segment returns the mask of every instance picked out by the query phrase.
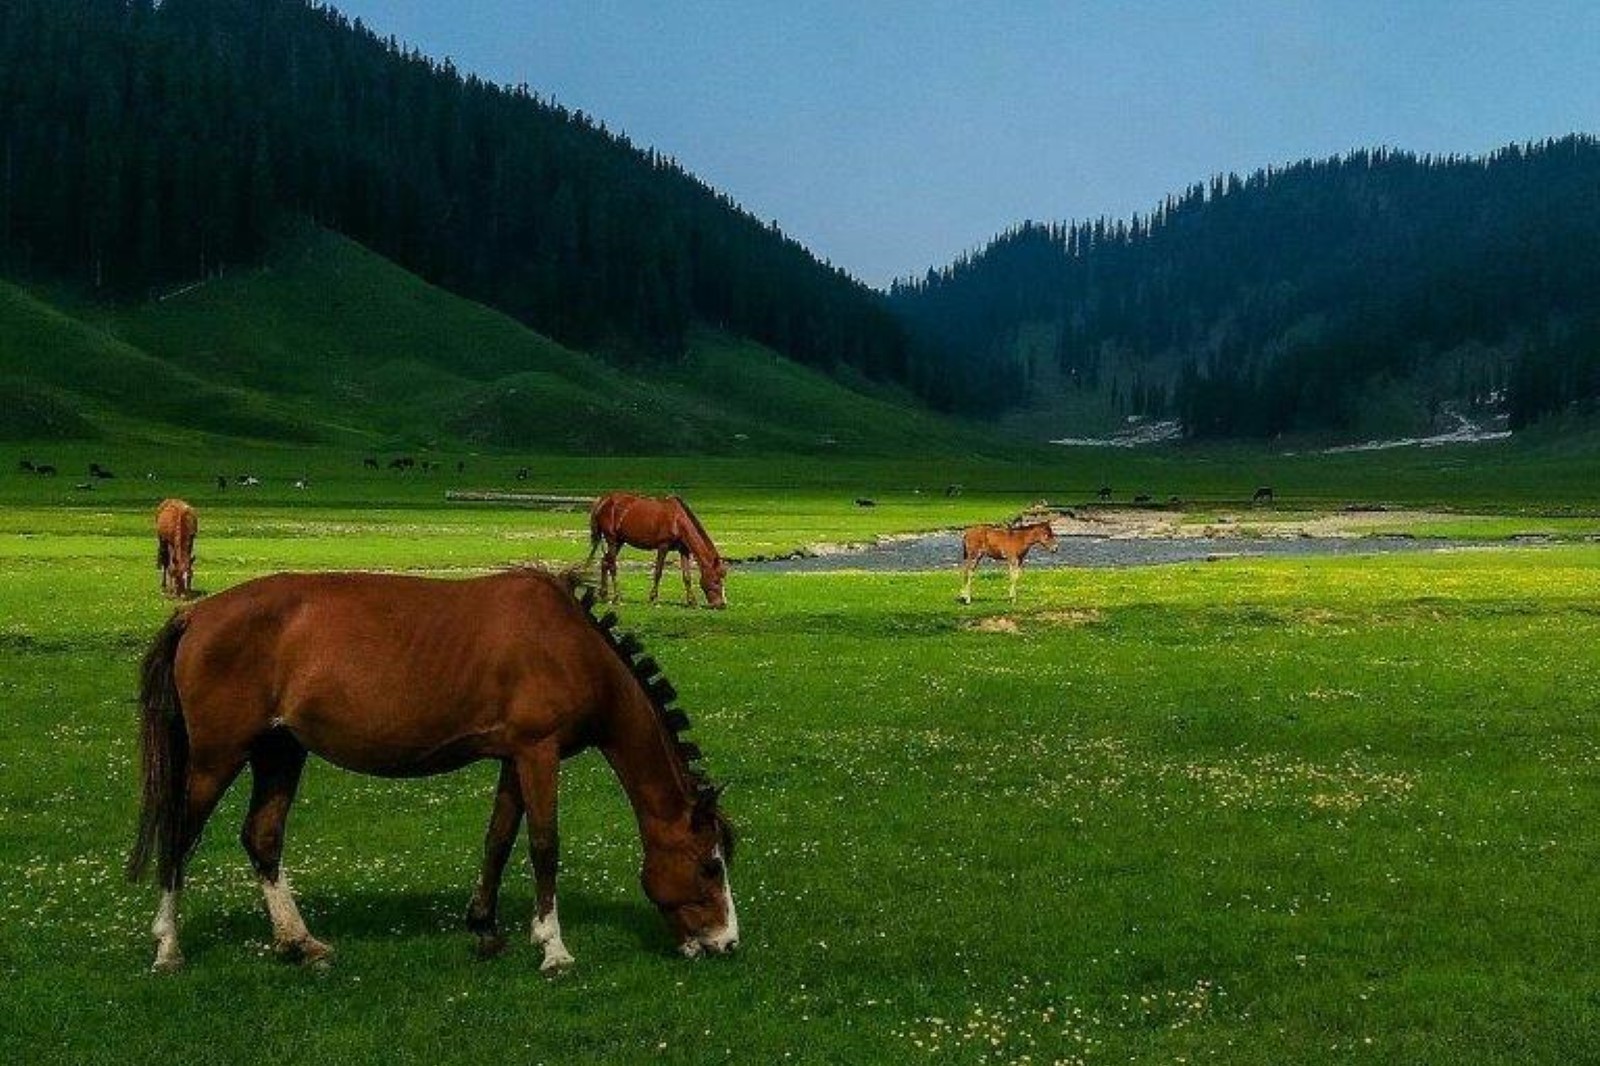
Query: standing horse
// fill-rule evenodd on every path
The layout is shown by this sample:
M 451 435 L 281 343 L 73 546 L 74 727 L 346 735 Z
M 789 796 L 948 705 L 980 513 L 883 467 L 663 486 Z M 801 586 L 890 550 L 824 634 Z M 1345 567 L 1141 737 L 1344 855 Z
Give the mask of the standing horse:
M 963 603 L 970 604 L 973 575 L 979 563 L 986 558 L 1006 561 L 1009 572 L 1009 599 L 1014 602 L 1023 560 L 1033 545 L 1042 544 L 1051 552 L 1057 551 L 1057 542 L 1050 522 L 1041 522 L 1016 527 L 981 525 L 968 528 L 963 535 L 963 557 L 962 568 L 964 583 L 960 598 Z
M 539 571 L 518 571 L 461 582 L 372 574 L 282 574 L 246 582 L 174 616 L 159 633 L 144 660 L 142 691 L 143 810 L 127 873 L 137 881 L 154 857 L 162 894 L 154 925 L 157 970 L 181 965 L 176 914 L 186 864 L 217 801 L 248 762 L 253 786 L 241 839 L 262 887 L 279 955 L 311 961 L 325 959 L 331 950 L 310 934 L 297 908 L 281 861 L 285 823 L 309 751 L 354 772 L 393 777 L 432 775 L 488 758 L 501 763 L 479 881 L 466 917 L 485 954 L 502 948 L 496 916 L 500 880 L 523 816 L 527 817 L 537 899 L 531 939 L 543 948 L 543 972 L 571 965 L 557 918 L 557 782 L 560 760 L 591 746 L 601 749 L 633 807 L 643 847 L 642 883 L 687 957 L 732 951 L 740 936 L 727 871 L 734 841 L 714 788 L 693 764 L 699 750 L 679 737 L 688 717 L 670 704 L 676 693 L 633 638 L 614 635 L 615 615 L 594 619 L 592 591 L 576 599 L 574 582 Z
M 181 499 L 167 499 L 159 505 L 156 515 L 156 531 L 158 540 L 157 565 L 162 572 L 162 591 L 183 599 L 191 595 L 194 560 L 194 550 L 198 527 L 197 515 L 193 507 Z
M 603 540 L 607 547 L 601 563 L 600 594 L 604 599 L 609 585 L 611 603 L 620 599 L 617 577 L 617 557 L 624 544 L 657 551 L 650 602 L 657 602 L 660 582 L 668 553 L 675 550 L 679 553 L 688 606 L 696 605 L 690 574 L 689 558 L 692 554 L 700 570 L 700 583 L 709 607 L 720 609 L 727 606 L 723 588 L 728 569 L 702 523 L 681 499 L 674 495 L 659 499 L 614 491 L 599 498 L 590 510 L 591 547 L 587 562 L 592 562 Z

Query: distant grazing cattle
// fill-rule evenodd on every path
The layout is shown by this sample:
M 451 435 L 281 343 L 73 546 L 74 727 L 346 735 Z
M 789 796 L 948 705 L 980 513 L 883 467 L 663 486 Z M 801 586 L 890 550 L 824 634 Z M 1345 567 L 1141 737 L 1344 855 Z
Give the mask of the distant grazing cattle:
M 57 473 L 57 469 L 54 465 L 48 464 L 39 464 L 34 468 L 37 475 L 49 477 L 54 477 Z
M 217 475 L 215 480 L 218 491 L 225 491 L 228 485 L 228 481 L 226 477 L 222 475 Z
M 868 508 L 877 506 L 875 500 L 869 498 L 859 497 L 854 500 L 856 507 Z
M 250 474 L 241 474 L 236 480 L 239 485 L 247 487 L 259 486 L 261 482 L 259 478 Z
M 1151 502 L 1152 498 L 1149 494 L 1140 494 L 1135 496 L 1133 502 L 1136 504 L 1146 504 Z
M 1259 503 L 1264 501 L 1269 503 L 1274 501 L 1274 491 L 1272 487 L 1268 486 L 1257 487 L 1251 501 Z
M 307 480 L 304 478 L 299 478 L 293 483 L 293 487 L 298 490 L 303 490 L 307 488 L 308 484 Z
M 960 495 L 963 487 L 959 484 L 950 484 L 945 487 L 944 494 L 946 498 L 952 498 Z
M 34 473 L 36 470 L 35 464 L 31 461 L 27 459 L 22 459 L 19 463 L 18 468 L 20 472 Z
M 458 475 L 464 472 L 464 461 L 458 461 L 456 465 L 456 471 Z
M 1103 486 L 1098 491 L 1097 498 L 1102 501 L 1109 501 L 1112 497 L 1112 489 L 1108 486 Z
M 365 469 L 378 470 L 379 466 L 378 460 L 374 457 L 367 457 L 363 459 L 363 466 Z
M 530 471 L 529 467 L 525 466 L 520 468 L 519 468 L 516 474 L 516 479 L 520 481 L 528 480 L 530 476 Z
M 93 489 L 93 484 L 90 482 L 82 482 L 74 485 L 74 489 L 77 491 L 89 491 Z
M 116 476 L 108 469 L 95 462 L 89 463 L 89 473 L 93 478 L 100 479 L 112 479 Z
M 1168 504 L 1174 506 L 1181 505 L 1182 501 L 1179 496 L 1175 495 L 1169 496 Z

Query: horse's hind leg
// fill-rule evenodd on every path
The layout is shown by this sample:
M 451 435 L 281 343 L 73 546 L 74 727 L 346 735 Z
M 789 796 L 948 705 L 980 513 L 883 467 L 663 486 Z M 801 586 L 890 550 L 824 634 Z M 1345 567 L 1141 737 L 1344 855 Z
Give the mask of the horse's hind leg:
M 547 741 L 520 755 L 515 761 L 528 821 L 530 854 L 535 878 L 536 902 L 531 931 L 532 942 L 543 947 L 542 973 L 552 974 L 570 966 L 575 961 L 562 941 L 556 902 L 556 882 L 559 863 L 559 841 L 557 829 L 557 788 L 560 753 L 556 742 Z
M 617 577 L 618 569 L 617 558 L 621 547 L 620 543 L 612 544 L 608 542 L 607 549 L 602 559 L 601 582 L 601 599 L 606 599 L 607 578 L 609 577 L 609 585 L 610 593 L 609 602 L 615 603 L 620 601 L 620 590 Z
M 503 872 L 512 851 L 524 809 L 516 768 L 509 760 L 501 763 L 498 784 L 484 846 L 484 861 L 479 883 L 467 911 L 467 927 L 479 937 L 478 952 L 483 958 L 496 954 L 505 947 L 504 938 L 499 935 L 497 917 L 498 896 Z
M 244 765 L 242 756 L 232 761 L 202 761 L 192 756 L 186 775 L 186 802 L 180 846 L 172 869 L 162 885 L 162 894 L 151 931 L 157 947 L 153 969 L 160 971 L 176 970 L 183 962 L 178 937 L 178 906 L 184 872 L 189 857 L 197 845 L 207 821 L 221 797 Z
M 273 929 L 275 952 L 286 959 L 316 962 L 328 958 L 333 950 L 310 935 L 293 897 L 288 876 L 281 864 L 286 820 L 306 761 L 306 749 L 286 733 L 273 733 L 259 740 L 250 756 L 253 782 L 249 808 L 240 838 L 258 876 Z

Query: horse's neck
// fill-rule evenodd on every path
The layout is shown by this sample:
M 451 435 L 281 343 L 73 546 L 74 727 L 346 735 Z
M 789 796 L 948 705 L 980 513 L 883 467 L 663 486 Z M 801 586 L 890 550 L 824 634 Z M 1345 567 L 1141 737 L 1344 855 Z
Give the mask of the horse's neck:
M 678 513 L 678 533 L 680 538 L 703 568 L 721 561 L 716 548 L 707 535 L 703 534 L 696 520 L 681 501 L 674 499 L 674 505 Z
M 629 675 L 620 687 L 621 691 L 607 716 L 600 748 L 616 774 L 634 812 L 642 835 L 648 845 L 657 827 L 680 820 L 692 807 L 693 800 L 674 747 L 674 739 L 635 680 Z

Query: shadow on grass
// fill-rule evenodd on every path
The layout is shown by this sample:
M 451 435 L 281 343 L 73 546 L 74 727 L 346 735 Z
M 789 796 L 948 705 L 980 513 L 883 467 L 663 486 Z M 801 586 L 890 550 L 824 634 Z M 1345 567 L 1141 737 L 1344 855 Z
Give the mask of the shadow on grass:
M 402 891 L 359 891 L 331 896 L 314 893 L 300 894 L 299 902 L 314 935 L 338 947 L 341 941 L 388 941 L 446 936 L 459 937 L 464 951 L 476 943 L 464 920 L 470 892 Z M 624 933 L 640 951 L 667 954 L 673 949 L 666 927 L 655 908 L 642 895 L 636 900 L 620 900 L 585 892 L 581 888 L 562 886 L 558 893 L 561 921 L 570 938 L 572 930 L 605 926 Z M 186 914 L 183 928 L 185 954 L 202 955 L 210 945 L 263 941 L 272 935 L 265 907 Z M 499 917 L 500 933 L 512 944 L 526 943 L 531 911 L 530 893 L 502 895 Z

